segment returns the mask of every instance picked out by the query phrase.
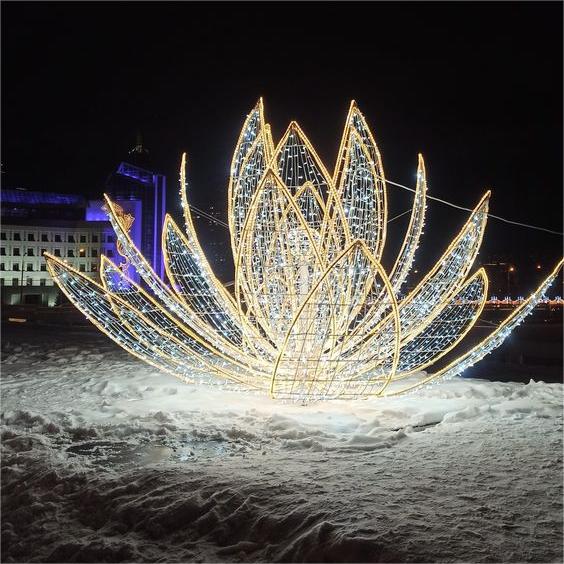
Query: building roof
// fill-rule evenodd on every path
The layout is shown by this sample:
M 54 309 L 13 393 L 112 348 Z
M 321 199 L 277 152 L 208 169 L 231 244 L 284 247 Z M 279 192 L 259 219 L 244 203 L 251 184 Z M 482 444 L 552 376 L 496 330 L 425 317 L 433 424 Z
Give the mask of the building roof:
M 3 189 L 1 193 L 1 200 L 2 204 L 35 205 L 66 205 L 86 207 L 86 198 L 80 195 L 49 192 L 31 191 L 23 189 Z
M 2 220 L 2 229 L 8 229 L 23 228 L 21 229 L 40 228 L 65 229 L 97 229 L 102 230 L 109 229 L 113 230 L 109 221 L 94 221 L 78 220 L 39 218 L 21 219 L 15 218 L 11 220 Z

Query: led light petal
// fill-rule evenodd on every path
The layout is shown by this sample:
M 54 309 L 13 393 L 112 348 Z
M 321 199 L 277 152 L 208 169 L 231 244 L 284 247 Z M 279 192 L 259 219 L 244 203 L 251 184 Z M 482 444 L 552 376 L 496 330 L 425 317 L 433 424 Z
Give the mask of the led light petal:
M 307 182 L 311 183 L 322 199 L 326 200 L 330 184 L 330 176 L 307 137 L 296 122 L 291 122 L 281 141 L 276 148 L 274 158 L 279 176 L 289 192 L 293 195 Z
M 434 320 L 417 336 L 401 346 L 400 353 L 400 361 L 398 369 L 398 376 L 404 377 L 416 371 L 420 371 L 437 361 L 463 340 L 467 333 L 474 325 L 478 319 L 485 305 L 487 295 L 488 281 L 485 271 L 482 267 L 476 274 L 469 279 L 463 287 Z
M 377 260 L 381 257 L 384 243 L 385 231 L 385 219 L 383 193 L 378 190 L 379 182 L 373 163 L 367 149 L 359 135 L 355 130 L 351 128 L 340 186 L 337 184 L 337 192 L 343 203 L 344 211 L 349 228 L 351 237 L 365 241 L 369 249 L 374 255 Z
M 268 365 L 267 359 L 250 357 L 242 348 L 242 343 L 234 343 L 229 341 L 230 335 L 225 336 L 213 330 L 205 323 L 200 320 L 196 314 L 179 301 L 160 279 L 135 246 L 115 215 L 112 201 L 105 195 L 107 207 L 109 211 L 109 219 L 129 261 L 154 293 L 158 300 L 196 334 L 200 336 L 202 343 L 210 343 L 215 349 L 228 358 L 254 372 L 261 373 Z
M 112 300 L 103 288 L 51 255 L 44 253 L 50 274 L 70 301 L 93 323 L 121 347 L 131 354 L 153 366 L 187 381 L 192 381 L 194 376 L 201 376 L 200 367 L 187 363 L 181 367 L 177 361 L 171 360 L 156 351 L 145 341 L 124 324 L 119 315 L 115 310 Z
M 422 155 L 420 153 L 419 157 L 416 188 L 411 216 L 406 235 L 390 276 L 390 278 L 395 294 L 397 297 L 413 264 L 415 253 L 418 247 L 423 228 L 425 223 L 426 207 L 426 196 L 427 188 L 425 167 Z
M 315 187 L 311 182 L 306 182 L 296 193 L 293 198 L 310 229 L 319 233 L 325 214 L 325 204 Z
M 467 275 L 478 253 L 487 221 L 487 215 L 490 192 L 488 191 L 480 201 L 461 230 L 435 265 L 416 287 L 400 304 L 400 316 L 402 336 L 406 340 L 413 338 L 424 330 L 449 302 L 450 298 L 456 294 L 463 286 Z M 350 355 L 376 326 L 383 339 L 390 341 L 389 333 L 393 323 L 389 317 L 383 320 L 375 316 L 368 315 L 365 321 L 357 328 L 355 338 L 350 339 L 350 346 L 345 353 Z
M 166 215 L 163 231 L 163 252 L 167 274 L 175 292 L 190 311 L 194 312 L 202 322 L 225 337 L 232 343 L 237 345 L 243 342 L 243 331 L 247 331 L 253 338 L 250 342 L 253 346 L 247 352 L 272 358 L 274 352 L 268 342 L 248 323 L 243 326 L 234 301 L 214 275 L 194 233 L 189 229 L 188 238 L 184 236 L 171 217 Z
M 175 236 L 182 248 L 182 252 L 186 254 L 186 261 L 193 262 L 199 273 L 199 279 L 204 285 L 212 300 L 217 303 L 219 309 L 223 311 L 229 319 L 228 323 L 232 325 L 235 319 L 235 325 L 243 322 L 233 298 L 216 278 L 199 243 L 194 226 L 187 198 L 186 165 L 186 153 L 184 153 L 181 161 L 180 178 L 180 190 L 186 229 L 186 237 L 184 237 L 172 219 L 167 215 L 170 225 L 177 232 Z M 248 332 L 251 338 L 244 340 L 246 351 L 270 358 L 274 354 L 267 340 L 250 324 L 246 324 L 242 329 L 245 333 Z M 168 275 L 171 280 L 175 278 L 173 264 L 165 260 Z M 163 250 L 167 243 L 164 234 L 166 230 L 163 231 Z M 249 204 L 238 203 L 247 210 Z M 238 245 L 240 237 L 236 237 Z M 190 291 L 184 293 L 189 296 Z
M 385 229 L 383 222 L 385 218 L 383 193 L 379 189 L 379 183 L 372 159 L 366 146 L 354 127 L 349 126 L 349 138 L 345 148 L 346 152 L 340 183 L 336 187 L 338 198 L 343 204 L 345 219 L 347 223 L 351 237 L 364 241 L 376 260 L 380 260 L 383 248 Z M 347 284 L 345 292 L 349 294 L 354 290 Z
M 252 146 L 243 162 L 241 173 L 239 177 L 234 183 L 232 207 L 234 211 L 230 213 L 232 240 L 232 248 L 234 256 L 237 254 L 240 242 L 242 229 L 246 219 L 253 196 L 264 174 L 269 159 L 267 155 L 267 144 L 265 140 L 265 134 L 261 133 Z
M 258 102 L 245 121 L 235 149 L 232 161 L 228 192 L 228 217 L 233 257 L 237 255 L 240 242 L 241 231 L 244 224 L 250 203 L 258 185 L 274 152 L 270 128 L 264 119 L 264 111 L 262 97 Z
M 424 163 L 422 155 L 419 155 L 418 171 L 416 188 L 411 216 L 408 228 L 403 243 L 391 272 L 390 279 L 394 291 L 394 295 L 399 299 L 401 288 L 412 266 L 416 250 L 417 250 L 425 219 L 426 205 L 426 176 Z M 364 319 L 365 329 L 370 329 L 382 319 L 383 309 L 379 306 L 379 302 L 376 300 L 374 305 L 366 312 Z
M 131 280 L 118 268 L 104 256 L 102 256 L 100 272 L 103 286 L 110 298 L 118 298 L 114 303 L 114 309 L 119 315 L 123 316 L 130 330 L 139 335 L 142 331 L 146 336 L 148 333 L 143 324 L 133 319 L 131 311 L 126 314 L 119 308 L 119 304 L 127 304 L 133 312 L 137 313 L 145 319 L 150 319 L 152 324 L 166 335 L 172 336 L 177 344 L 182 346 L 187 359 L 198 359 L 200 366 L 225 378 L 242 382 L 254 387 L 257 375 L 250 372 L 246 366 L 242 366 L 230 358 L 215 350 L 212 344 L 202 342 L 200 337 L 195 334 L 178 319 L 172 315 L 148 294 Z M 153 334 L 148 343 L 153 343 L 161 338 L 157 335 Z M 268 377 L 266 373 L 258 376 L 260 380 L 264 380 Z
M 228 195 L 231 202 L 234 196 L 233 191 L 242 173 L 242 167 L 243 163 L 255 141 L 259 136 L 264 124 L 264 115 L 263 102 L 261 98 L 246 119 L 237 142 L 232 160 L 229 190 Z
M 490 194 L 489 190 L 477 205 L 466 224 L 433 268 L 407 297 L 401 304 L 401 313 L 402 333 L 422 330 L 421 322 L 425 319 L 425 327 L 430 321 L 432 315 L 437 315 L 448 299 L 460 290 L 478 254 L 487 221 Z
M 502 344 L 511 333 L 533 310 L 541 301 L 548 290 L 555 280 L 564 264 L 562 259 L 551 273 L 523 303 L 519 306 L 488 336 L 467 352 L 453 360 L 440 370 L 430 375 L 424 374 L 413 383 L 391 387 L 386 395 L 399 395 L 416 389 L 435 381 L 450 379 L 460 374 L 481 360 Z
M 339 234 L 336 226 L 330 226 L 324 237 L 322 231 L 327 225 L 325 221 L 326 213 L 325 204 L 311 182 L 306 182 L 296 193 L 293 198 L 297 206 L 288 206 L 287 212 L 299 206 L 300 211 L 312 234 L 315 243 L 319 249 L 318 257 L 322 264 L 324 269 L 328 268 L 334 258 L 341 252 L 343 243 L 347 241 L 343 233 Z M 348 296 L 354 291 L 353 278 L 343 269 L 336 269 L 333 273 L 333 293 L 335 288 L 339 288 L 339 292 L 345 292 Z M 336 336 L 340 327 L 346 328 L 343 319 L 337 315 L 332 318 L 335 324 L 334 333 Z M 315 275 L 309 277 L 311 282 L 321 275 L 321 271 L 317 271 Z M 298 255 L 295 259 L 307 262 L 307 257 Z M 302 296 L 304 291 L 299 291 Z
M 228 308 L 228 301 L 223 293 L 220 293 L 218 281 L 208 278 L 209 266 L 205 257 L 198 255 L 188 241 L 182 234 L 170 216 L 166 215 L 163 231 L 163 245 L 167 275 L 177 296 L 201 319 L 232 342 L 241 343 L 241 331 L 238 325 L 232 320 L 227 312 Z
M 399 313 L 389 280 L 380 264 L 375 260 L 364 242 L 357 240 L 338 256 L 312 288 L 307 298 L 296 313 L 283 342 L 272 376 L 271 395 L 276 398 L 325 399 L 341 395 L 351 383 L 364 389 L 370 386 L 370 382 L 354 383 L 354 368 L 359 365 L 373 366 L 382 360 L 375 351 L 364 348 L 358 350 L 356 355 L 345 362 L 334 347 L 333 323 L 326 322 L 328 317 L 348 318 L 346 325 L 350 326 L 355 316 L 357 300 L 350 301 L 345 294 L 334 295 L 335 280 L 342 280 L 342 274 L 354 275 L 352 269 L 362 270 L 362 277 L 369 282 L 363 297 L 381 296 L 381 286 L 385 287 L 396 326 L 395 351 L 389 356 L 390 364 L 382 382 L 377 383 L 382 392 L 395 372 L 399 358 Z M 346 331 L 341 335 L 346 342 Z
M 381 156 L 373 136 L 361 112 L 353 100 L 348 114 L 333 178 L 333 182 L 336 188 L 337 199 L 342 202 L 352 238 L 364 239 L 377 260 L 380 260 L 386 239 L 387 205 L 386 185 Z
M 191 339 L 189 330 L 183 330 L 181 322 L 178 318 L 169 313 L 167 309 L 162 307 L 159 303 L 125 275 L 123 271 L 111 262 L 106 256 L 102 255 L 101 259 L 100 272 L 101 281 L 104 288 L 110 297 L 117 297 L 122 301 L 141 312 L 144 315 L 149 316 L 158 327 L 182 340 L 187 337 Z M 201 354 L 210 354 L 207 348 L 199 345 Z
M 306 182 L 316 194 L 314 198 L 331 203 L 325 205 L 325 212 L 320 231 L 320 246 L 329 263 L 352 241 L 345 217 L 341 200 L 336 195 L 335 186 L 327 170 L 309 140 L 296 122 L 292 121 L 276 149 L 273 160 L 273 166 L 277 166 L 278 174 L 281 180 L 291 195 L 295 196 Z
M 247 318 L 262 328 L 274 344 L 281 342 L 295 312 L 306 297 L 313 283 L 323 272 L 324 268 L 315 235 L 301 214 L 299 207 L 277 175 L 271 169 L 266 175 L 253 200 L 247 219 L 237 259 L 235 275 L 236 297 L 242 310 L 245 305 Z

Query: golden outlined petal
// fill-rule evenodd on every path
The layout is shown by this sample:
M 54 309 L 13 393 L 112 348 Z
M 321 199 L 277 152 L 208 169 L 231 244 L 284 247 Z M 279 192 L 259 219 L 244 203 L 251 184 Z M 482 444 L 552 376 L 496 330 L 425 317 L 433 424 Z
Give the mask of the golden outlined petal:
M 313 398 L 324 399 L 341 395 L 354 378 L 353 367 L 361 365 L 375 366 L 381 359 L 377 352 L 362 347 L 344 362 L 339 350 L 335 350 L 334 346 L 336 334 L 331 334 L 336 323 L 327 323 L 328 316 L 337 319 L 348 318 L 347 327 L 352 322 L 358 302 L 356 299 L 350 300 L 342 293 L 338 295 L 334 293 L 335 279 L 340 280 L 343 274 L 355 276 L 354 270 L 369 282 L 369 287 L 364 289 L 364 297 L 381 295 L 381 286 L 386 288 L 389 304 L 396 326 L 394 351 L 390 354 L 385 353 L 390 363 L 385 369 L 384 380 L 378 384 L 382 392 L 395 373 L 399 359 L 399 313 L 389 280 L 382 266 L 376 261 L 363 241 L 357 240 L 337 257 L 315 284 L 295 315 L 288 329 L 273 371 L 271 387 L 271 396 L 276 398 L 304 400 Z M 338 332 L 346 343 L 347 330 Z M 337 349 L 342 345 L 336 344 Z

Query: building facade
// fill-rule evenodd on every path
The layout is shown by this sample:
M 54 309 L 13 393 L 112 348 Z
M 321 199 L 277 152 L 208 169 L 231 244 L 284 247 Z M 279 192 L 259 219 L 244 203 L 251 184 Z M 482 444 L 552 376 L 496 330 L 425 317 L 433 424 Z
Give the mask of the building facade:
M 132 162 L 123 161 L 106 181 L 105 190 L 112 200 L 118 203 L 125 212 L 131 214 L 135 218 L 130 231 L 131 238 L 137 247 L 159 276 L 164 278 L 164 265 L 161 242 L 163 225 L 166 211 L 166 176 L 155 173 Z M 131 161 L 140 160 L 136 155 L 131 155 Z
M 47 270 L 43 253 L 48 252 L 58 257 L 89 277 L 99 281 L 99 272 L 100 256 L 104 254 L 112 259 L 115 255 L 114 234 L 109 222 L 95 222 L 64 220 L 59 221 L 47 220 L 39 220 L 27 221 L 23 220 L 15 224 L 8 225 L 3 222 L 0 233 L 0 281 L 2 296 L 2 303 L 10 305 L 28 304 L 54 306 L 60 301 L 60 292 Z
M 17 189 L 2 191 L 0 242 L 0 280 L 2 303 L 8 305 L 29 304 L 55 306 L 61 298 L 58 288 L 48 273 L 43 253 L 48 252 L 63 259 L 76 269 L 95 280 L 99 280 L 99 266 L 101 253 L 113 259 L 116 255 L 114 234 L 109 221 L 85 221 L 85 212 L 89 203 L 82 196 L 65 194 L 39 192 Z
M 29 304 L 53 306 L 62 300 L 60 292 L 48 273 L 42 254 L 48 252 L 63 259 L 76 269 L 99 282 L 100 257 L 102 253 L 119 265 L 125 260 L 117 252 L 114 233 L 103 207 L 103 200 L 88 200 L 82 195 L 32 191 L 17 188 L 2 190 L 0 241 L 0 282 L 2 303 L 10 305 Z M 127 212 L 135 217 L 130 230 L 131 238 L 160 277 L 165 277 L 161 245 L 162 228 L 166 211 L 166 177 L 148 170 L 147 152 L 140 141 L 130 153 L 126 162 L 121 162 L 105 183 L 104 191 Z M 140 280 L 130 267 L 127 272 L 133 279 Z

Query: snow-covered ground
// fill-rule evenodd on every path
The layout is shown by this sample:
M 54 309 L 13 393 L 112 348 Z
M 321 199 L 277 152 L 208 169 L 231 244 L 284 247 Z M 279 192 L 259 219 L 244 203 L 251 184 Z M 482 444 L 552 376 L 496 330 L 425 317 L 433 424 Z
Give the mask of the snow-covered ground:
M 349 562 L 458 561 L 475 562 L 562 561 L 562 385 L 532 381 L 528 384 L 457 379 L 404 398 L 320 404 L 306 407 L 278 403 L 263 397 L 210 388 L 192 388 L 133 359 L 94 330 L 28 329 L 4 334 L 2 373 L 2 562 L 295 561 Z

